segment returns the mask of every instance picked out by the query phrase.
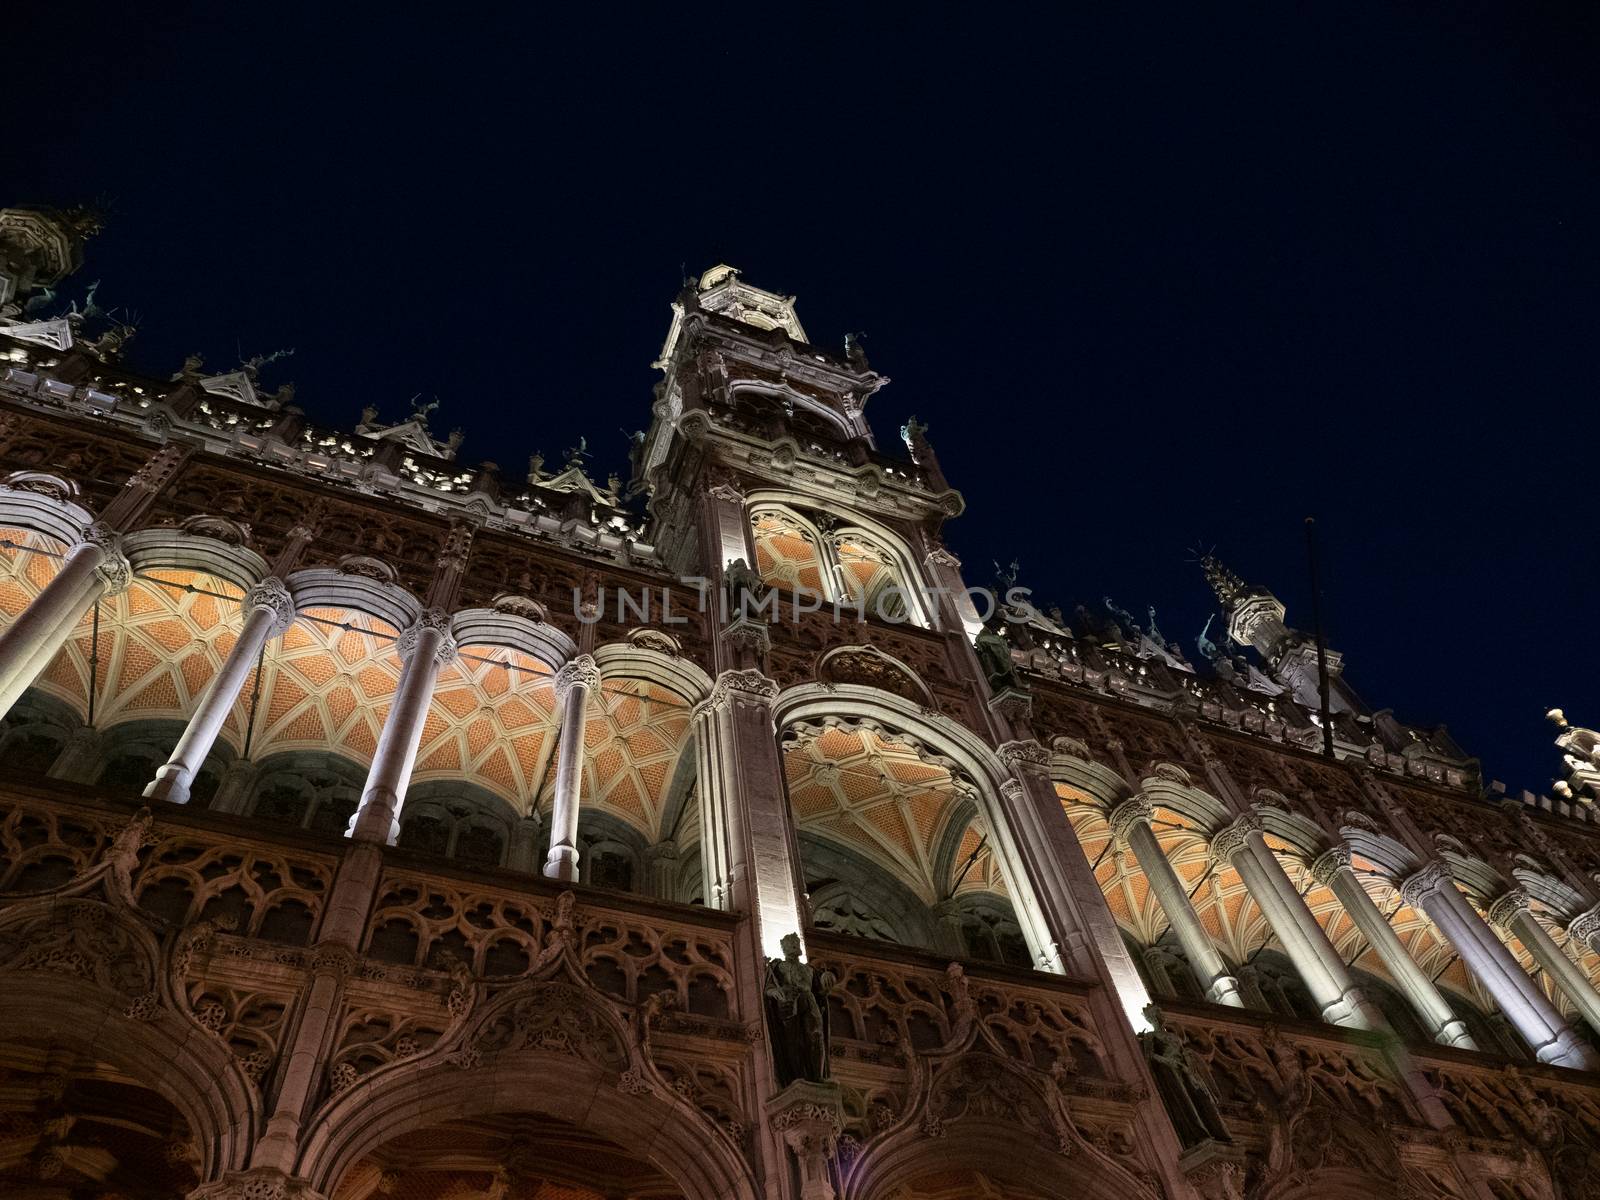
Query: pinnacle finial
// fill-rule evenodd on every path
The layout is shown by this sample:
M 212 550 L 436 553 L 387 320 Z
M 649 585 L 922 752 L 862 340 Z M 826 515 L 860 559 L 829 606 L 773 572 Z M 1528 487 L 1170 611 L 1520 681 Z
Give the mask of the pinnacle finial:
M 1224 610 L 1229 609 L 1237 598 L 1247 590 L 1243 581 L 1239 576 L 1224 565 L 1213 553 L 1208 551 L 1200 557 L 1199 561 L 1206 579 Z

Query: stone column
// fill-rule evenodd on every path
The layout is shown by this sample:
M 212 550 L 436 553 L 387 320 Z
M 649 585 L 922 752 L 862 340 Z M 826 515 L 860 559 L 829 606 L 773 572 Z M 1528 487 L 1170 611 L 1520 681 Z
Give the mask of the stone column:
M 541 865 L 539 860 L 541 843 L 542 821 L 538 813 L 531 813 L 518 820 L 513 830 L 507 857 L 507 866 L 512 869 L 532 873 L 538 871 Z
M 126 589 L 132 578 L 131 568 L 121 552 L 121 537 L 102 523 L 86 526 L 82 539 L 68 551 L 58 572 L 20 615 L 0 635 L 0 717 L 7 713 L 66 643 L 79 621 L 101 595 Z
M 1217 860 L 1235 867 L 1328 1022 L 1378 1031 L 1388 1027 L 1381 1014 L 1356 985 L 1348 969 L 1263 838 L 1260 816 L 1248 812 L 1212 838 L 1212 853 Z
M 295 604 L 283 580 L 270 576 L 248 590 L 242 606 L 244 622 L 236 642 L 198 704 L 167 763 L 158 769 L 156 777 L 144 790 L 144 796 L 182 804 L 187 803 L 195 775 L 203 765 L 268 639 L 281 635 L 295 619 Z
M 649 846 L 645 853 L 648 889 L 650 895 L 658 899 L 671 900 L 675 898 L 679 855 L 679 848 L 673 840 L 666 839 Z
M 562 711 L 559 739 L 557 769 L 552 803 L 550 848 L 543 872 L 547 877 L 574 882 L 579 880 L 577 837 L 583 766 L 585 759 L 585 738 L 588 697 L 600 687 L 600 674 L 594 659 L 589 654 L 580 654 L 562 667 L 555 677 L 556 697 Z
M 1434 983 L 1409 954 L 1353 869 L 1349 848 L 1340 846 L 1327 850 L 1313 862 L 1311 868 L 1314 879 L 1331 891 L 1407 998 L 1430 1036 L 1440 1044 L 1471 1050 L 1479 1050 L 1461 1018 L 1457 1017 Z
M 352 817 L 348 835 L 359 840 L 394 845 L 398 838 L 400 810 L 415 761 L 421 734 L 439 670 L 456 656 L 456 646 L 449 634 L 450 616 L 440 609 L 426 609 L 401 636 L 396 646 L 404 667 L 383 727 L 356 814 Z
M 1213 1002 L 1238 1007 L 1245 1007 L 1238 983 L 1193 909 L 1185 888 L 1162 848 L 1152 826 L 1153 805 L 1141 795 L 1119 804 L 1108 816 L 1112 835 L 1130 849 L 1155 895 L 1182 950 L 1206 997 Z
M 242 759 L 230 763 L 222 775 L 218 788 L 209 807 L 212 812 L 243 814 L 259 773 L 258 764 Z
M 781 937 L 792 932 L 805 938 L 799 897 L 802 876 L 792 852 L 788 805 L 771 707 L 778 685 L 755 670 L 721 672 L 709 697 L 695 709 L 690 720 L 697 736 L 702 802 L 702 839 L 710 844 L 705 860 L 707 906 L 750 912 L 760 953 L 769 958 L 782 958 Z
M 46 774 L 51 778 L 92 785 L 98 779 L 101 769 L 104 746 L 102 731 L 88 726 L 80 726 L 71 733 Z
M 1437 926 L 1542 1063 L 1592 1070 L 1600 1066 L 1600 1059 L 1577 1036 L 1495 933 L 1480 917 L 1454 883 L 1446 864 L 1434 861 L 1403 881 L 1401 894 L 1407 904 L 1425 913 Z
M 1531 912 L 1526 891 L 1514 889 L 1499 897 L 1489 908 L 1488 915 L 1491 923 L 1516 937 L 1529 952 L 1542 970 L 1552 978 L 1558 988 L 1571 1002 L 1591 1028 L 1600 1031 L 1600 996 L 1581 967 L 1564 952 Z

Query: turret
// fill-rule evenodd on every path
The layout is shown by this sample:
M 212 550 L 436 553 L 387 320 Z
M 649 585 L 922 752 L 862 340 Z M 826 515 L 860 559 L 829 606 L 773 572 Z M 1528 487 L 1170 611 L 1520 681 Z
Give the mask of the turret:
M 100 216 L 88 209 L 0 208 L 0 317 L 21 318 L 27 313 L 27 302 L 38 292 L 48 304 L 49 290 L 82 266 L 84 242 L 101 228 Z
M 1320 708 L 1318 658 L 1314 639 L 1285 624 L 1286 607 L 1266 588 L 1248 585 L 1211 553 L 1201 557 L 1201 567 L 1224 615 L 1228 635 L 1237 643 L 1254 647 L 1279 681 L 1290 689 L 1298 703 L 1312 709 Z M 1366 708 L 1342 678 L 1343 655 L 1331 648 L 1325 651 L 1329 675 L 1330 707 L 1333 713 L 1364 713 Z

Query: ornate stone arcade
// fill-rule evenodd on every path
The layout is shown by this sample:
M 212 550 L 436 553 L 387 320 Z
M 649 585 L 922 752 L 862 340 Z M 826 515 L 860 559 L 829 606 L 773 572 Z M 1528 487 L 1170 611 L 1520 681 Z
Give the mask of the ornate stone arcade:
M 879 1200 L 1399 1196 L 1534 1200 L 1600 1195 L 1600 832 L 1589 814 L 1600 739 L 1557 714 L 1566 793 L 1550 798 L 1482 790 L 1474 762 L 1445 737 L 1366 708 L 1333 656 L 1332 758 L 1304 701 L 1319 681 L 1282 604 L 1212 559 L 1205 564 L 1232 646 L 1201 639 L 1202 664 L 1131 616 L 1011 609 L 985 627 L 939 529 L 963 507 L 914 419 L 903 460 L 874 445 L 863 407 L 885 384 L 855 343 L 843 355 L 808 344 L 793 303 L 719 266 L 676 298 L 649 427 L 634 439 L 631 480 L 591 481 L 585 447 L 514 482 L 429 431 L 429 413 L 327 429 L 262 382 L 265 359 L 211 375 L 196 356 L 167 381 L 122 366 L 128 334 L 40 299 L 80 261 L 88 224 L 57 213 L 0 213 L 0 867 L 0 1185 L 27 1196 Z M 702 603 L 706 596 L 784 599 L 775 623 Z M 667 624 L 617 600 L 649 593 L 685 619 Z M 791 934 L 804 954 L 776 969 Z

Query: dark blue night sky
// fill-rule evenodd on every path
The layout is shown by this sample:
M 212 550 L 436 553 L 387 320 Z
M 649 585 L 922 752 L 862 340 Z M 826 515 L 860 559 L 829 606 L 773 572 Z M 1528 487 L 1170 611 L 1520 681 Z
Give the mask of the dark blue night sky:
M 9 14 L 0 202 L 72 203 L 110 194 L 113 214 L 79 283 L 102 279 L 99 300 L 143 315 L 129 361 L 165 375 L 198 349 L 212 368 L 292 345 L 266 383 L 292 379 L 314 417 L 352 425 L 367 403 L 396 419 L 415 393 L 439 396 L 438 428 L 465 427 L 464 461 L 495 458 L 513 477 L 536 447 L 552 457 L 586 433 L 600 474 L 625 467 L 624 430 L 647 421 L 654 358 L 682 272 L 731 261 L 755 284 L 796 294 L 807 331 L 823 345 L 865 329 L 873 365 L 894 379 L 868 410 L 883 444 L 916 412 L 970 509 L 946 531 L 975 583 L 1014 556 L 1039 597 L 1070 604 L 1108 594 L 1192 646 L 1210 599 L 1189 551 L 1204 545 L 1287 601 L 1290 622 L 1310 627 L 1301 519 L 1314 512 L 1323 530 L 1327 633 L 1366 700 L 1421 725 L 1444 721 L 1493 778 L 1541 791 L 1558 767 L 1545 708 L 1600 725 L 1595 393 L 1600 366 L 1600 9 L 1343 3 L 1323 6 L 1081 7 L 1034 17 L 1003 7 L 762 5 L 530 6 L 494 17 L 459 5 L 297 13 L 290 7 L 29 5 Z

